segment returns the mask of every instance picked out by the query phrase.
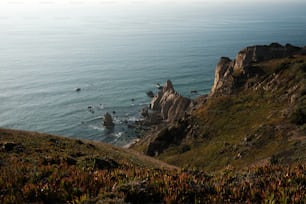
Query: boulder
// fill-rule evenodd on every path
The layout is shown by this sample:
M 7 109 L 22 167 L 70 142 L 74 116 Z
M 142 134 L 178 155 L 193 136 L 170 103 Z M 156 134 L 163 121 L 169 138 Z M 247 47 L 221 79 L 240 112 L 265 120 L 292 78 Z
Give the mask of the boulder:
M 183 116 L 187 110 L 191 102 L 191 100 L 178 94 L 174 89 L 171 81 L 169 80 L 168 79 L 165 85 L 162 90 L 157 93 L 152 100 L 150 106 L 153 111 L 156 111 L 160 113 L 163 120 L 172 121 L 174 121 Z
M 115 124 L 113 123 L 113 119 L 111 115 L 107 112 L 104 116 L 104 118 L 103 125 L 108 129 L 112 129 L 113 128 Z

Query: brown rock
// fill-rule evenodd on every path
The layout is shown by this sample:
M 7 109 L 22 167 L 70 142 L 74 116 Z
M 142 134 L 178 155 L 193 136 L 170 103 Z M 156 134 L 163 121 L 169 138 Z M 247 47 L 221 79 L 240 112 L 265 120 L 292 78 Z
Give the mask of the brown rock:
M 263 71 L 255 68 L 251 64 L 278 58 L 289 57 L 296 53 L 300 52 L 303 48 L 296 47 L 289 44 L 283 46 L 277 43 L 273 43 L 269 45 L 259 45 L 248 47 L 244 49 L 239 52 L 234 60 L 224 57 L 221 58 L 216 68 L 214 84 L 212 88 L 210 96 L 215 96 L 232 94 L 238 87 L 243 85 L 246 80 L 247 79 L 254 76 L 263 74 Z

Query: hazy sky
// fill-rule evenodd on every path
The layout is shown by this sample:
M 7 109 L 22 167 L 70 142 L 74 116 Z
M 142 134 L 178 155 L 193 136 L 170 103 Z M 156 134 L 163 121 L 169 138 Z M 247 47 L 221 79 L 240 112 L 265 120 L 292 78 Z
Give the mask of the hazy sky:
M 55 14 L 59 13 L 63 13 L 67 15 L 72 15 L 73 13 L 80 13 L 84 12 L 91 13 L 95 11 L 102 12 L 113 12 L 114 9 L 121 12 L 125 12 L 131 8 L 135 8 L 140 10 L 145 7 L 157 11 L 165 7 L 171 7 L 177 5 L 181 7 L 192 6 L 197 5 L 195 6 L 201 5 L 201 8 L 208 8 L 212 7 L 212 9 L 207 9 L 206 12 L 222 12 L 221 8 L 225 8 L 229 6 L 233 9 L 239 9 L 235 7 L 249 4 L 260 5 L 271 4 L 268 6 L 273 12 L 273 7 L 280 5 L 284 3 L 302 2 L 306 4 L 306 0 L 0 0 L 0 20 L 10 17 L 19 16 L 24 14 L 29 15 L 36 14 L 42 16 L 47 13 L 51 13 Z
M 264 0 L 1 0 L 0 2 L 0 6 L 31 6 L 35 4 L 44 5 L 56 5 L 54 4 L 61 5 L 86 5 L 90 4 L 94 5 L 117 4 L 134 4 L 155 3 L 153 4 L 160 3 L 186 3 L 190 4 L 195 3 L 208 3 L 213 4 L 236 3 L 249 3 L 268 2 L 266 3 L 276 2 L 280 3 L 281 2 L 286 2 L 290 3 L 295 2 L 305 2 L 305 0 L 268 0 L 270 1 Z

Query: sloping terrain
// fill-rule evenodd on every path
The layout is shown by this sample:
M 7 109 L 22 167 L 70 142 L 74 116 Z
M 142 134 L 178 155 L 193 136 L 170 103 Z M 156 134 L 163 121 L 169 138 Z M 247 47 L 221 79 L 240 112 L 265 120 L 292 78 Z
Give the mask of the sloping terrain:
M 280 164 L 305 163 L 306 159 L 306 127 L 305 123 L 306 115 L 306 56 L 302 54 L 295 54 L 290 56 L 260 61 L 250 61 L 245 67 L 234 70 L 238 60 L 232 61 L 222 59 L 217 68 L 224 69 L 216 81 L 211 94 L 203 99 L 198 99 L 189 112 L 189 115 L 181 118 L 175 122 L 162 124 L 158 128 L 154 127 L 143 140 L 136 144 L 133 148 L 167 162 L 178 166 L 191 168 L 195 167 L 211 171 L 218 170 L 231 166 L 239 169 L 244 167 L 269 163 Z
M 36 201 L 45 202 L 59 202 L 70 201 L 95 197 L 101 194 L 107 198 L 115 184 L 122 180 L 122 183 L 130 181 L 134 177 L 128 178 L 127 175 L 139 173 L 145 169 L 175 170 L 179 168 L 164 163 L 131 150 L 125 149 L 102 143 L 80 140 L 75 140 L 67 138 L 45 134 L 23 131 L 0 129 L 0 168 L 1 172 L 0 181 L 0 203 L 9 203 L 32 202 Z M 117 196 L 110 195 L 112 199 Z
M 247 202 L 252 203 L 265 202 L 269 203 L 278 202 L 302 202 L 306 200 L 305 194 L 306 190 L 306 165 L 299 165 L 290 167 L 274 166 L 255 167 L 244 171 L 237 172 L 232 169 L 227 169 L 222 172 L 209 174 L 199 170 L 182 170 L 147 157 L 139 155 L 133 152 L 105 144 L 64 138 L 50 135 L 30 132 L 0 129 L 0 203 L 139 203 L 243 203 Z

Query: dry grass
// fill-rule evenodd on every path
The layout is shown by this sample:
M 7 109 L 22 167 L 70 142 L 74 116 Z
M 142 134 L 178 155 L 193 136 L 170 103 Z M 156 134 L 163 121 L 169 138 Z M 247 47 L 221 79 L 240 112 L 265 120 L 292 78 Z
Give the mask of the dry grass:
M 138 154 L 119 148 L 104 144 L 77 140 L 30 132 L 8 130 L 0 129 L 0 136 L 1 149 L 0 154 L 0 203 L 232 203 L 243 202 L 256 203 L 261 202 L 276 203 L 293 202 L 297 203 L 305 201 L 306 181 L 306 165 L 299 165 L 290 167 L 278 166 L 267 166 L 252 168 L 238 172 L 228 169 L 224 171 L 210 175 L 202 171 L 181 170 Z

